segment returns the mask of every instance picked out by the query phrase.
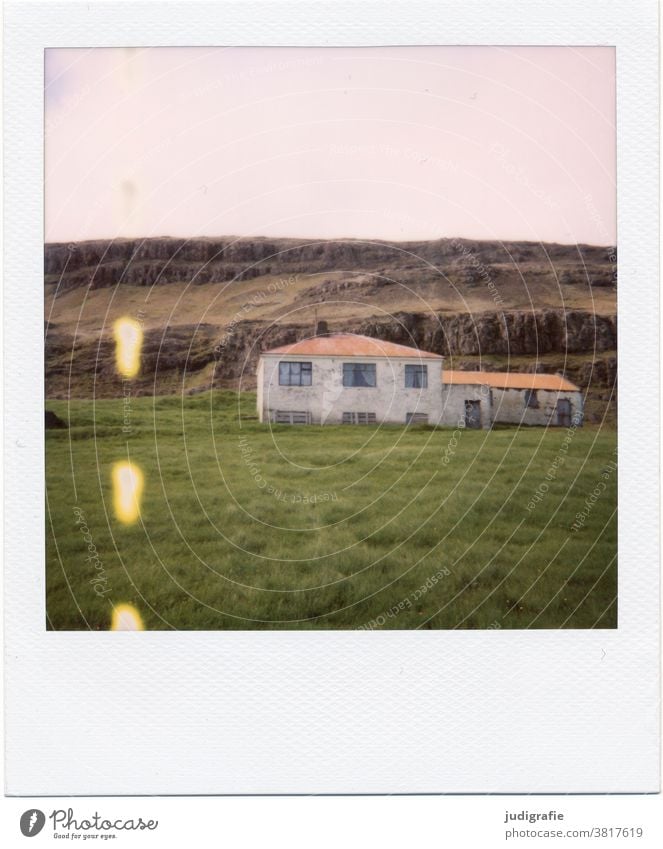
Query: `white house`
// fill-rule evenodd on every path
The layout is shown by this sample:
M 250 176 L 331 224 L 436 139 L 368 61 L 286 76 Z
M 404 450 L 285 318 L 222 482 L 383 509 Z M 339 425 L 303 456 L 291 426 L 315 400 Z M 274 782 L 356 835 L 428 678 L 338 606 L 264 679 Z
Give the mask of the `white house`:
M 355 334 L 334 334 L 314 337 L 261 353 L 257 374 L 257 407 L 260 421 L 293 424 L 427 424 L 489 429 L 494 423 L 569 426 L 582 424 L 583 398 L 580 388 L 558 375 L 443 370 L 443 358 L 438 355 L 401 345 Z
M 441 423 L 442 401 L 440 387 L 443 358 L 438 355 L 401 345 L 355 334 L 334 334 L 311 338 L 262 353 L 258 368 L 258 413 L 261 422 L 318 424 L 333 423 L 361 424 L 382 423 Z

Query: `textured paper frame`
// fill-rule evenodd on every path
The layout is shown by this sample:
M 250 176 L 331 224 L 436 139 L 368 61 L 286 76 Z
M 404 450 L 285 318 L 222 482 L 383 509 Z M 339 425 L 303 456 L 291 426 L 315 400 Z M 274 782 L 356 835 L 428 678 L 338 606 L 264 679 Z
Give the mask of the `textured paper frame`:
M 6 613 L 6 792 L 13 795 L 276 793 L 654 792 L 659 789 L 658 708 L 658 452 L 657 425 L 658 393 L 657 4 L 651 0 L 622 3 L 443 1 L 431 3 L 307 3 L 285 2 L 12 4 L 6 7 L 5 84 Z M 619 628 L 613 631 L 550 631 L 54 633 L 44 630 L 43 237 L 43 49 L 49 46 L 226 45 L 517 44 L 616 45 L 618 78 L 619 420 Z M 635 411 L 646 394 L 651 417 L 645 426 Z

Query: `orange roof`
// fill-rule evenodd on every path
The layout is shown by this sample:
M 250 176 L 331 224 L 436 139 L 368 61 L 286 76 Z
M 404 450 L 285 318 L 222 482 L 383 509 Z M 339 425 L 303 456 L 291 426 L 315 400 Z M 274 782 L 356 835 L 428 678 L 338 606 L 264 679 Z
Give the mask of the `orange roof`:
M 466 371 L 442 370 L 442 383 L 464 385 L 472 384 L 487 385 L 495 388 L 508 389 L 537 389 L 555 391 L 579 391 L 579 387 L 562 377 L 557 375 L 527 373 Z
M 422 358 L 442 360 L 442 356 L 414 348 L 361 335 L 351 334 L 334 334 L 314 337 L 263 352 L 268 355 L 329 356 L 353 357 Z

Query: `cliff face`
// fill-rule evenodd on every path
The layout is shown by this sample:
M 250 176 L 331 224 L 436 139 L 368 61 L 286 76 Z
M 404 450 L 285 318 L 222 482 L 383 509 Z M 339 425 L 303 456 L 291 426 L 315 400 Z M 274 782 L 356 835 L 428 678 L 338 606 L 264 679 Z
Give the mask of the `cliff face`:
M 362 322 L 356 332 L 422 348 L 447 356 L 478 355 L 536 355 L 565 352 L 570 353 L 614 350 L 616 346 L 616 317 L 596 315 L 586 311 L 549 310 L 530 312 L 514 311 L 509 313 L 487 312 L 476 314 L 442 315 L 436 316 L 405 314 L 395 316 L 395 320 L 384 322 Z
M 395 243 L 350 240 L 318 241 L 287 239 L 181 239 L 157 238 L 141 240 L 104 240 L 65 244 L 59 243 L 45 245 L 45 278 L 47 283 L 59 282 L 66 289 L 84 285 L 93 289 L 116 285 L 142 286 L 191 281 L 196 284 L 255 278 L 264 275 L 309 274 L 331 270 L 417 270 L 419 274 L 429 272 L 462 270 L 468 282 L 478 282 L 485 268 L 503 264 L 514 266 L 537 264 L 544 266 L 559 266 L 564 285 L 589 278 L 592 286 L 609 286 L 614 282 L 612 273 L 616 257 L 615 248 L 584 245 L 577 246 L 520 242 L 483 242 L 455 239 Z
M 133 394 L 196 392 L 211 386 L 253 388 L 259 351 L 311 336 L 315 318 L 326 320 L 330 332 L 354 332 L 443 354 L 448 368 L 561 372 L 588 391 L 589 418 L 614 417 L 617 342 L 614 249 L 601 247 L 445 240 L 392 245 L 378 242 L 305 242 L 293 240 L 152 240 L 46 245 L 44 266 L 50 321 L 46 336 L 46 393 L 51 396 L 120 395 L 124 389 L 115 372 L 110 323 L 114 314 L 136 314 L 137 297 L 147 302 L 141 374 L 131 383 Z M 273 281 L 286 276 L 297 283 L 280 289 Z
M 616 317 L 596 316 L 587 312 L 564 313 L 549 310 L 535 313 L 491 313 L 430 316 L 426 314 L 402 313 L 387 319 L 347 322 L 340 327 L 330 323 L 329 331 L 353 332 L 438 353 L 448 358 L 485 357 L 490 361 L 491 355 L 510 357 L 535 357 L 548 354 L 577 354 L 610 352 L 616 349 Z M 242 322 L 222 338 L 222 343 L 213 354 L 220 376 L 227 380 L 237 379 L 243 372 L 255 370 L 260 351 L 301 340 L 311 335 L 310 328 L 293 325 L 270 325 L 254 322 Z

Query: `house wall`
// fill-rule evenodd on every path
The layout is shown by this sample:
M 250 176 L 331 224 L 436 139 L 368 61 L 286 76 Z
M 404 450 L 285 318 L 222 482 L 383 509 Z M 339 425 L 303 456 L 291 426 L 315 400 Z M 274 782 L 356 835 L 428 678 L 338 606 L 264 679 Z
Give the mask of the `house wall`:
M 260 421 L 274 421 L 276 410 L 309 412 L 313 424 L 342 423 L 343 412 L 367 412 L 375 414 L 377 423 L 405 424 L 408 412 L 427 414 L 429 423 L 452 427 L 465 426 L 465 401 L 480 401 L 482 428 L 490 428 L 494 422 L 545 426 L 557 426 L 557 400 L 568 399 L 571 406 L 571 420 L 582 424 L 583 398 L 581 391 L 561 391 L 537 390 L 538 408 L 527 407 L 525 403 L 526 389 L 501 389 L 475 384 L 441 384 L 442 360 L 421 360 L 417 358 L 359 358 L 262 355 L 257 372 L 257 404 Z M 287 361 L 312 363 L 312 383 L 310 387 L 280 386 L 278 380 L 278 363 Z M 377 387 L 343 387 L 343 366 L 345 362 L 376 363 Z M 428 387 L 424 389 L 405 388 L 405 364 L 426 365 L 428 369 Z
M 263 408 L 264 386 L 264 359 L 261 357 L 258 364 L 256 376 L 257 378 L 257 408 L 259 419 L 262 423 L 263 419 Z
M 579 424 L 582 424 L 583 408 L 583 397 L 581 391 L 561 391 L 537 390 L 538 408 L 526 407 L 525 402 L 525 389 L 502 389 L 473 384 L 442 384 L 442 394 L 443 412 L 441 421 L 443 425 L 456 427 L 465 425 L 465 400 L 477 400 L 481 402 L 481 422 L 483 428 L 488 428 L 493 423 L 505 423 L 550 426 L 557 426 L 557 399 L 568 399 L 571 405 L 571 422 L 577 415 Z
M 583 397 L 581 391 L 561 391 L 537 390 L 538 408 L 525 407 L 525 389 L 493 389 L 493 416 L 495 421 L 502 423 L 520 423 L 530 425 L 557 425 L 557 402 L 560 398 L 569 400 L 571 404 L 571 420 L 578 416 L 581 424 L 583 412 Z
M 441 424 L 452 427 L 463 427 L 465 423 L 465 400 L 477 401 L 481 402 L 481 423 L 483 428 L 489 428 L 492 422 L 491 401 L 491 390 L 486 386 L 474 384 L 442 384 L 441 390 L 442 406 L 443 410 Z
M 258 413 L 261 421 L 273 421 L 276 410 L 295 410 L 310 411 L 313 424 L 341 423 L 343 412 L 375 412 L 377 422 L 405 424 L 407 412 L 427 413 L 430 424 L 439 424 L 442 414 L 442 402 L 440 391 L 442 360 L 413 358 L 330 357 L 273 355 L 263 355 L 258 371 Z M 375 363 L 377 387 L 343 387 L 343 366 L 345 362 Z M 278 363 L 287 362 L 312 362 L 312 386 L 279 386 Z M 428 388 L 405 388 L 405 364 L 426 365 L 428 369 Z

